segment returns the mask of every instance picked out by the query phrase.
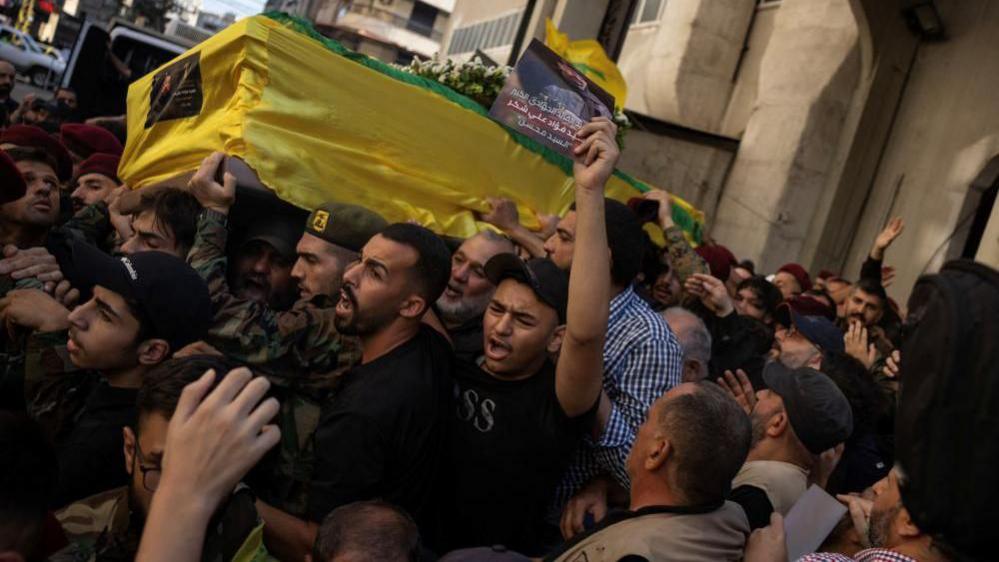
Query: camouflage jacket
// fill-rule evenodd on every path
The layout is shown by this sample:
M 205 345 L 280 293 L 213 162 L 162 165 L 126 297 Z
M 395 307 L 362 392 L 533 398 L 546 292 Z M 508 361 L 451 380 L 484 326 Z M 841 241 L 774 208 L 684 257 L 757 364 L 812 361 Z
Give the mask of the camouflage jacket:
M 270 463 L 264 463 L 252 484 L 261 498 L 278 508 L 298 516 L 306 510 L 314 460 L 312 436 L 318 424 L 320 406 L 335 389 L 341 375 L 360 361 L 360 344 L 357 339 L 339 334 L 334 327 L 334 302 L 329 297 L 318 297 L 310 301 L 300 300 L 288 311 L 276 312 L 264 304 L 238 298 L 230 292 L 227 280 L 227 260 L 225 255 L 228 233 L 224 224 L 212 217 L 202 215 L 198 221 L 198 232 L 187 261 L 208 283 L 216 318 L 206 342 L 232 359 L 253 366 L 255 371 L 265 375 L 275 384 L 273 391 L 280 403 L 279 423 L 282 431 L 282 441 Z
M 681 286 L 690 275 L 697 273 L 710 274 L 710 270 L 707 264 L 694 250 L 688 242 L 682 230 L 677 225 L 663 230 L 666 245 L 663 250 L 662 258 L 676 274 Z
M 76 502 L 56 512 L 56 517 L 71 543 L 48 559 L 53 562 L 134 561 L 140 541 L 143 523 L 141 517 L 130 509 L 128 487 L 120 487 Z M 240 486 L 211 521 L 207 530 L 201 560 L 205 562 L 260 562 L 272 560 L 262 542 L 262 524 L 254 506 L 252 495 L 246 487 Z
M 72 216 L 68 221 L 58 228 L 65 232 L 69 237 L 85 241 L 106 251 L 110 252 L 114 246 L 115 233 L 110 221 L 109 211 L 105 202 L 101 201 L 85 207 Z
M 309 378 L 315 378 L 319 372 L 339 374 L 360 360 L 360 346 L 356 338 L 346 337 L 338 333 L 334 325 L 335 312 L 329 299 L 308 301 L 300 300 L 288 311 L 274 311 L 265 304 L 236 297 L 230 291 L 227 280 L 227 260 L 225 251 L 228 233 L 225 225 L 213 217 L 202 215 L 198 220 L 198 231 L 188 261 L 208 284 L 215 314 L 215 323 L 209 333 L 208 343 L 235 360 L 255 366 L 260 366 L 273 373 L 309 373 Z M 331 375 L 328 382 L 336 377 Z
M 16 330 L 2 329 L 0 333 L 0 409 L 24 410 L 24 376 L 27 334 Z M 9 275 L 1 275 L 0 280 L 0 300 L 11 290 L 30 289 L 44 290 L 43 284 L 34 277 L 14 281 Z
M 86 403 L 87 398 L 101 379 L 99 374 L 78 368 L 72 363 L 66 350 L 67 331 L 54 332 L 34 332 L 27 340 L 23 373 L 23 390 L 28 414 L 39 423 L 53 442 L 59 442 L 74 426 Z

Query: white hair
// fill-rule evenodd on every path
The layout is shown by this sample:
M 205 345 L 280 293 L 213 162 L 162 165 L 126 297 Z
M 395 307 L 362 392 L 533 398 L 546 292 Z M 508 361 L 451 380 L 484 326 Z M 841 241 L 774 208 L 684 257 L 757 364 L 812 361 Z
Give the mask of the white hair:
M 663 317 L 669 322 L 669 317 L 684 318 L 690 321 L 688 329 L 674 332 L 679 342 L 683 355 L 683 361 L 696 360 L 706 369 L 711 357 L 712 341 L 711 335 L 702 319 L 697 315 L 690 311 L 681 307 L 670 307 L 663 312 Z

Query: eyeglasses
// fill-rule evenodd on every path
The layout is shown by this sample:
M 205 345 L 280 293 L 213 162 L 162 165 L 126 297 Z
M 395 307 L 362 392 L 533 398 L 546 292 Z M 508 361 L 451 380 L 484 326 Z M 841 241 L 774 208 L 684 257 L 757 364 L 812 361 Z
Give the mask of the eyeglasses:
M 151 466 L 143 464 L 140 460 L 145 456 L 142 452 L 137 439 L 135 445 L 137 455 L 133 460 L 133 465 L 137 464 L 142 474 L 142 482 L 144 489 L 150 492 L 155 492 L 159 484 L 161 473 L 161 467 L 157 466 Z

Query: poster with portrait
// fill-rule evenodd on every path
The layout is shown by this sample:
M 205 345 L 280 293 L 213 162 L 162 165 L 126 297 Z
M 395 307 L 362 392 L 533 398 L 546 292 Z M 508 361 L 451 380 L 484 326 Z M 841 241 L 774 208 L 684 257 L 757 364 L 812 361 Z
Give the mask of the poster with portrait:
M 569 63 L 535 39 L 521 57 L 490 110 L 489 115 L 499 122 L 530 137 L 571 158 L 576 132 L 594 117 L 603 116 L 611 119 L 613 115 L 614 100 L 612 96 L 591 81 Z
M 171 63 L 156 73 L 153 78 L 145 127 L 147 129 L 158 122 L 181 119 L 198 115 L 201 111 L 203 103 L 203 90 L 201 78 L 199 52 Z

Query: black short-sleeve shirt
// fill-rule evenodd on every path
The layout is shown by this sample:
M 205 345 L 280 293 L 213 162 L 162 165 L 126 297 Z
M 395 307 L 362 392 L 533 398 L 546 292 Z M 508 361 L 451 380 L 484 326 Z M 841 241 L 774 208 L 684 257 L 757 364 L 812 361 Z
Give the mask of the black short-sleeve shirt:
M 434 524 L 438 507 L 434 486 L 439 463 L 445 452 L 447 415 L 451 410 L 451 352 L 447 341 L 429 327 L 421 326 L 420 332 L 413 338 L 372 362 L 357 366 L 344 375 L 341 387 L 331 403 L 324 405 L 314 439 L 315 461 L 307 514 L 311 520 L 320 521 L 336 507 L 356 501 L 379 498 L 400 506 L 413 516 L 422 531 Z
M 525 379 L 512 381 L 497 379 L 473 363 L 459 362 L 455 367 L 456 401 L 450 433 L 450 460 L 452 504 L 445 517 L 445 532 L 450 548 L 502 544 L 523 554 L 536 555 L 544 552 L 545 516 L 556 489 L 584 433 L 591 427 L 595 408 L 586 414 L 572 419 L 566 415 L 557 398 L 555 388 L 555 367 L 548 361 L 537 374 Z

